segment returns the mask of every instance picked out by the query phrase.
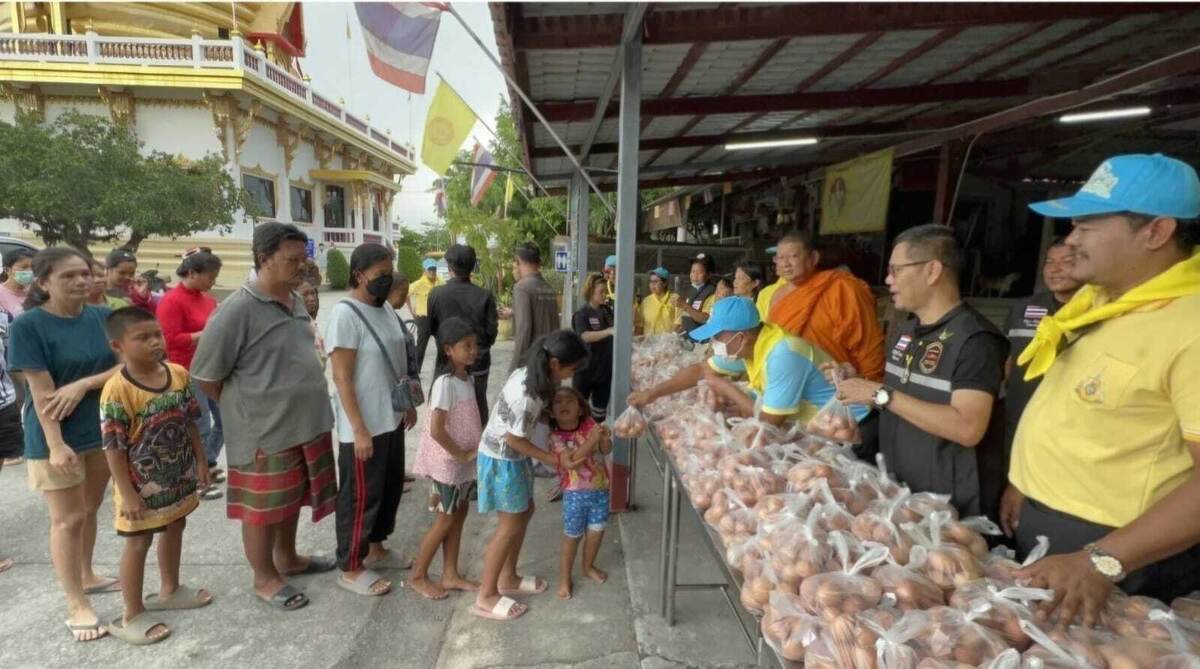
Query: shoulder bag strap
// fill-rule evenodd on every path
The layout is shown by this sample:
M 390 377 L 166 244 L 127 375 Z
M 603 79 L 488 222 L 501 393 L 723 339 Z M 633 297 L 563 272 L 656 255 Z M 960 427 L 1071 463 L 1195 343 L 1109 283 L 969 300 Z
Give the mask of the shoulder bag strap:
M 342 300 L 338 303 L 344 304 L 353 310 L 365 326 L 372 337 L 378 346 L 386 361 L 389 369 L 392 373 L 395 383 L 400 383 L 401 379 L 381 339 L 364 315 L 351 300 Z

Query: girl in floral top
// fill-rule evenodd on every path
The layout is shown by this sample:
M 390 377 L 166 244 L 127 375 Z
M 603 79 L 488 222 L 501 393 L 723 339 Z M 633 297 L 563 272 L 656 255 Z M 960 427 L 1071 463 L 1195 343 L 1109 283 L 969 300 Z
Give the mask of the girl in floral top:
M 436 377 L 431 388 L 427 415 L 413 472 L 430 479 L 429 510 L 436 514 L 433 524 L 422 540 L 410 580 L 411 587 L 425 598 L 437 600 L 447 598 L 447 590 L 476 591 L 479 585 L 462 577 L 458 569 L 459 546 L 471 492 L 476 484 L 476 453 L 482 433 L 482 426 L 472 380 L 467 371 L 478 355 L 477 337 L 471 325 L 459 318 L 451 318 L 439 325 L 437 344 L 451 364 L 453 372 Z M 427 570 L 439 546 L 443 551 L 443 568 L 439 585 L 428 578 Z
M 591 417 L 588 403 L 578 391 L 572 388 L 560 388 L 554 395 L 551 406 L 554 428 L 548 444 L 558 463 L 559 483 L 563 493 L 562 505 L 565 536 L 561 544 L 560 579 L 557 595 L 563 599 L 570 599 L 573 591 L 572 573 L 578 546 L 586 531 L 582 563 L 583 573 L 598 583 L 604 583 L 608 575 L 594 565 L 602 541 L 609 513 L 609 479 L 605 455 L 611 452 L 611 438 L 608 428 L 597 424 Z

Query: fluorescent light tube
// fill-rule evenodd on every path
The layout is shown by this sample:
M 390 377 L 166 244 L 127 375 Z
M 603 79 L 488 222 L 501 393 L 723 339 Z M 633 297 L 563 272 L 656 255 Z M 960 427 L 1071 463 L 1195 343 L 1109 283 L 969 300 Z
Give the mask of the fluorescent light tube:
M 1122 118 L 1128 118 L 1149 115 L 1152 108 L 1145 106 L 1135 107 L 1109 110 L 1068 114 L 1059 117 L 1059 121 L 1063 123 L 1077 123 Z
M 742 142 L 729 143 L 724 145 L 724 150 L 745 150 L 771 148 L 793 146 L 804 146 L 813 145 L 818 143 L 818 139 L 813 137 L 797 138 L 773 140 Z

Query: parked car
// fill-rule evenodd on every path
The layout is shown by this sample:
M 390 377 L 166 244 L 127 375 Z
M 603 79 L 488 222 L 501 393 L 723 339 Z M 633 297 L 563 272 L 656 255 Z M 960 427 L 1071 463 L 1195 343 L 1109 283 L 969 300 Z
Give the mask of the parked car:
M 15 248 L 21 247 L 30 249 L 35 252 L 40 250 L 38 247 L 26 241 L 12 237 L 4 236 L 0 236 L 0 255 L 6 254 L 11 250 Z

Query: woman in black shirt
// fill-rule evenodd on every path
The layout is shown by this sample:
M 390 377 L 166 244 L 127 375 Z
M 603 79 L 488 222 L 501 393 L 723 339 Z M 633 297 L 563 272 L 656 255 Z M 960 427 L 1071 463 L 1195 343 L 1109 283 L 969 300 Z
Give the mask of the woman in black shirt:
M 588 346 L 590 356 L 587 365 L 575 374 L 573 384 L 589 402 L 593 419 L 600 423 L 605 420 L 611 390 L 613 318 L 611 311 L 604 307 L 607 297 L 607 285 L 602 274 L 590 274 L 584 282 L 582 297 L 586 302 L 572 317 L 572 328 Z

